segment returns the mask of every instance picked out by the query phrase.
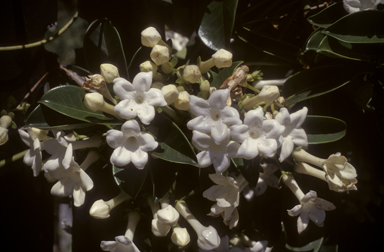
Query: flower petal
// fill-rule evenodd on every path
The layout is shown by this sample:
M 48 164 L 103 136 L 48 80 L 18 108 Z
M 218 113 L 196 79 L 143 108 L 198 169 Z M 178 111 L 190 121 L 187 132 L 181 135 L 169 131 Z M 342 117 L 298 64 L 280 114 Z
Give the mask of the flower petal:
M 314 210 L 313 210 L 308 213 L 309 217 L 317 226 L 322 227 L 324 223 L 325 217 L 326 215 L 324 210 L 322 210 L 314 208 Z
M 158 142 L 156 141 L 155 140 L 153 136 L 148 133 L 143 132 L 138 138 L 139 143 L 140 145 L 140 149 L 144 151 L 151 151 L 157 148 L 158 146 Z
M 212 140 L 210 136 L 204 133 L 194 130 L 193 132 L 192 141 L 193 145 L 199 150 L 207 150 L 210 148 Z
M 189 105 L 191 113 L 196 116 L 210 116 L 210 104 L 202 98 L 192 95 L 190 97 Z
M 305 107 L 301 108 L 303 109 L 297 111 L 294 113 L 290 114 L 291 121 L 290 124 L 294 127 L 292 128 L 297 128 L 301 127 L 302 123 L 305 121 L 307 115 L 308 109 Z
M 208 151 L 201 151 L 203 152 L 199 152 L 196 156 L 198 160 L 198 163 L 199 167 L 203 168 L 208 166 L 212 164 L 212 161 L 210 155 Z
M 166 106 L 167 104 L 167 103 L 161 90 L 153 88 L 152 88 L 146 92 L 145 95 L 145 99 L 148 103 L 149 105 L 154 106 Z
M 308 144 L 307 136 L 304 130 L 305 129 L 299 128 L 301 129 L 293 129 L 290 134 L 291 138 L 293 139 L 293 143 L 297 145 L 298 146 L 307 146 Z
M 152 71 L 148 71 L 150 72 L 141 72 L 137 74 L 134 78 L 132 83 L 135 88 L 135 91 L 140 92 L 144 92 L 149 90 L 151 86 L 152 82 L 152 75 L 153 75 Z
M 241 125 L 234 125 L 230 127 L 230 132 L 232 137 L 235 141 L 239 143 L 243 143 L 249 136 L 248 126 L 243 124 Z
M 239 157 L 241 157 L 248 160 L 255 158 L 259 153 L 257 143 L 258 142 L 251 138 L 248 138 L 241 144 L 238 150 L 237 155 Z
M 285 138 L 284 139 L 282 143 L 281 151 L 279 159 L 280 162 L 282 162 L 289 156 L 290 156 L 293 150 L 294 145 L 292 140 L 289 136 Z
M 154 119 L 155 115 L 155 111 L 154 107 L 148 104 L 143 103 L 139 105 L 141 106 L 137 106 L 137 114 L 142 123 L 146 125 L 149 125 L 152 120 Z
M 239 112 L 235 108 L 226 106 L 226 107 L 223 108 L 220 113 L 220 117 L 223 123 L 229 125 L 238 125 L 242 123 L 240 119 Z
M 213 126 L 211 129 L 211 135 L 216 145 L 219 145 L 229 138 L 230 132 L 228 128 L 225 124 L 218 120 L 219 121 L 214 122 Z
M 301 215 L 298 218 L 297 223 L 298 233 L 300 234 L 307 228 L 309 221 L 308 213 L 306 211 L 302 211 Z
M 228 98 L 229 92 L 229 90 L 227 89 L 223 89 L 215 91 L 211 94 L 208 100 L 208 102 L 211 108 L 215 108 L 221 110 L 224 108 Z
M 108 130 L 107 133 L 106 140 L 108 144 L 111 148 L 117 148 L 123 144 L 123 139 L 124 135 L 122 131 L 117 131 L 119 130 L 110 129 L 112 130 Z
M 119 167 L 122 167 L 130 163 L 131 161 L 131 152 L 126 149 L 127 148 L 121 147 L 117 147 L 113 152 L 110 158 L 110 162 L 115 165 Z
M 210 133 L 213 125 L 213 121 L 212 118 L 208 117 L 201 116 L 197 116 L 197 117 L 189 121 L 188 121 L 187 125 L 188 129 L 192 130 L 196 130 L 205 133 Z
M 290 210 L 287 210 L 288 214 L 293 217 L 293 216 L 297 216 L 297 215 L 301 214 L 302 210 L 302 206 L 303 207 L 300 203 L 299 205 L 297 205 Z
M 122 118 L 127 119 L 131 119 L 136 117 L 137 115 L 137 108 L 138 106 L 136 102 L 132 99 L 123 99 L 125 100 L 121 100 L 114 108 L 114 112 L 120 116 Z
M 143 169 L 146 164 L 148 161 L 148 156 L 147 152 L 143 151 L 139 149 L 138 150 L 132 153 L 131 154 L 131 160 L 133 164 L 134 164 L 137 169 Z
M 128 81 L 123 78 L 115 78 L 113 81 L 114 85 L 113 86 L 114 93 L 122 100 L 128 99 L 130 97 L 129 94 L 131 92 L 135 90 L 135 87 Z

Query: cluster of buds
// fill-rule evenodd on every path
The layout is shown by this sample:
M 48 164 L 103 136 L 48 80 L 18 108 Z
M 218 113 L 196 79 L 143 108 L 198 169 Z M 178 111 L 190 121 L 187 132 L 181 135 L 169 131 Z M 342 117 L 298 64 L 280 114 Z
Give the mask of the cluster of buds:
M 169 62 L 170 52 L 171 50 L 165 42 L 163 41 L 161 36 L 157 30 L 153 27 L 149 27 L 142 31 L 141 36 L 141 41 L 142 45 L 147 47 L 151 47 L 152 49 L 150 56 L 153 62 L 158 66 L 162 65 L 168 62 Z

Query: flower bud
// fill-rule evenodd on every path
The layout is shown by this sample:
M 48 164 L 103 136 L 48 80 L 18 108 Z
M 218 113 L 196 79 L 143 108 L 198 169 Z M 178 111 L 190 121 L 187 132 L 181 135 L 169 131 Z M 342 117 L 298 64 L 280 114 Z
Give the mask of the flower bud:
M 172 226 L 176 225 L 178 221 L 179 217 L 179 213 L 177 211 L 173 206 L 169 205 L 168 206 L 159 210 L 158 209 L 157 216 L 158 218 L 161 223 L 168 224 Z
M 210 84 L 208 80 L 205 80 L 200 83 L 200 97 L 204 99 L 208 99 L 210 92 Z
M 157 72 L 158 68 L 153 62 L 149 61 L 146 61 L 142 63 L 139 67 L 141 72 L 148 72 L 152 71 L 154 75 Z
M 279 90 L 277 86 L 271 86 L 267 85 L 265 86 L 264 86 L 258 96 L 267 104 L 270 104 L 274 102 L 280 95 L 280 94 Z
M 219 68 L 230 67 L 232 64 L 232 53 L 224 49 L 220 49 L 214 54 L 212 56 L 213 59 L 216 67 Z
M 172 72 L 174 68 L 171 62 L 168 61 L 161 65 L 161 70 L 166 74 L 172 73 Z
M 182 86 L 178 86 L 177 89 L 179 92 L 186 91 L 184 87 Z
M 89 90 L 98 90 L 102 88 L 102 87 L 106 87 L 106 83 L 103 77 L 99 74 L 93 74 L 95 75 L 90 75 L 87 77 L 85 77 L 86 81 L 84 84 L 84 88 L 88 89 Z
M 1 145 L 5 144 L 8 140 L 9 139 L 8 134 L 8 129 L 1 127 L 0 128 L 0 145 Z
M 196 83 L 202 75 L 198 66 L 196 65 L 188 65 L 184 68 L 183 73 L 183 79 L 189 83 Z
M 118 118 L 120 118 L 114 111 L 114 106 L 105 102 L 103 97 L 104 96 L 98 93 L 87 93 L 84 98 L 84 102 L 86 107 L 95 112 L 97 111 L 101 111 L 112 115 Z
M 179 92 L 174 84 L 170 84 L 161 88 L 161 90 L 164 96 L 164 98 L 168 105 L 172 104 L 178 97 L 179 96 Z
M 163 64 L 169 61 L 169 57 L 170 57 L 169 53 L 169 49 L 165 46 L 159 45 L 155 45 L 152 50 L 150 54 L 150 56 L 153 62 L 158 66 Z
M 41 141 L 47 140 L 51 138 L 48 136 L 49 130 L 44 130 L 32 127 L 31 130 L 32 130 L 33 138 L 35 139 L 39 139 Z
M 7 115 L 3 115 L 0 119 L 0 127 L 2 127 L 6 129 L 12 124 L 12 119 L 11 117 Z
M 161 39 L 161 36 L 157 30 L 153 27 L 149 27 L 147 28 L 141 32 L 141 44 L 147 47 L 153 47 L 158 44 L 158 43 Z
M 180 247 L 183 247 L 187 245 L 190 241 L 190 236 L 186 228 L 176 227 L 174 229 L 173 227 L 173 232 L 171 238 L 172 242 L 176 245 Z
M 106 202 L 101 199 L 94 202 L 89 212 L 91 216 L 97 219 L 105 219 L 110 217 L 110 207 Z
M 152 218 L 151 229 L 153 234 L 157 237 L 163 237 L 167 236 L 167 235 L 171 228 L 171 225 L 160 222 L 159 219 L 155 218 L 153 220 Z
M 151 88 L 161 89 L 160 90 L 164 87 L 164 84 L 161 82 L 153 82 L 151 86 Z
M 119 75 L 118 68 L 115 66 L 114 65 L 105 63 L 100 65 L 100 71 L 101 75 L 106 82 L 109 83 L 113 83 L 113 80 L 116 78 L 120 77 Z
M 174 105 L 177 109 L 185 111 L 188 111 L 189 109 L 189 98 L 190 94 L 186 91 L 181 91 L 179 94 L 178 98 L 174 101 Z

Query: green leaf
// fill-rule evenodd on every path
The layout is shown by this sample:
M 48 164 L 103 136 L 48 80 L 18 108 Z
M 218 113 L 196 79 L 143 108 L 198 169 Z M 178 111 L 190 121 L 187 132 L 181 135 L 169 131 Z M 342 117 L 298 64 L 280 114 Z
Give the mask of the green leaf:
M 164 197 L 165 194 L 169 191 L 173 184 L 176 178 L 177 171 L 180 164 L 172 163 L 159 158 L 160 159 L 152 159 L 150 164 L 152 183 L 153 181 L 154 194 L 153 196 L 160 199 Z
M 304 252 L 311 251 L 318 252 L 320 248 L 324 238 L 322 236 L 320 239 L 313 241 L 302 247 L 293 247 L 287 244 L 286 243 L 286 248 L 291 251 Z
M 300 53 L 300 48 L 278 40 L 268 37 L 262 35 L 254 32 L 244 27 L 236 31 L 239 38 L 253 47 L 260 50 L 266 54 L 282 59 L 288 62 L 298 64 L 298 57 Z
M 366 43 L 370 44 L 375 43 L 384 43 L 384 12 L 377 10 L 364 10 L 366 11 L 361 11 L 350 14 L 342 18 L 335 23 L 326 28 L 323 32 L 325 34 L 333 37 L 344 42 L 351 43 Z
M 309 144 L 319 144 L 333 142 L 339 140 L 346 135 L 346 128 L 347 126 L 345 122 L 339 119 L 331 117 L 324 116 L 320 116 L 308 115 L 306 119 L 302 125 L 302 127 L 305 131 L 307 135 Z
M 257 157 L 251 160 L 247 160 L 240 158 L 232 158 L 232 161 L 236 167 L 240 170 L 241 173 L 249 184 L 253 187 L 256 187 L 259 178 L 260 172 L 260 156 L 257 156 Z
M 213 75 L 214 77 L 214 78 L 211 84 L 211 87 L 216 87 L 218 90 L 220 87 L 226 79 L 232 76 L 236 68 L 242 64 L 244 62 L 242 61 L 235 61 L 237 62 L 233 62 L 231 66 L 226 68 L 223 68 L 217 75 Z
M 148 168 L 147 166 L 142 169 L 141 170 L 136 168 L 131 162 L 127 166 L 123 167 L 118 167 L 114 165 L 112 169 L 114 178 L 116 183 L 120 188 L 123 191 L 127 194 L 134 198 L 136 198 L 138 194 L 142 188 L 148 173 Z
M 157 114 L 155 118 L 147 128 L 148 131 L 154 136 L 156 140 L 159 144 L 159 147 L 152 152 L 152 155 L 167 161 L 180 164 L 185 164 L 196 165 L 197 161 L 196 156 L 190 143 L 187 138 L 181 130 L 176 124 L 161 113 L 162 114 Z
M 89 70 L 94 73 L 100 73 L 100 64 L 107 63 L 115 65 L 119 70 L 119 75 L 129 79 L 127 65 L 123 48 L 121 40 L 118 32 L 111 22 L 107 18 L 103 18 L 94 21 L 88 28 L 85 35 L 83 44 L 85 57 Z
M 205 45 L 212 49 L 216 51 L 223 48 L 228 48 L 234 24 L 238 0 L 213 0 L 206 6 L 206 10 L 204 14 L 198 30 L 198 34 L 201 39 Z
M 86 123 L 63 115 L 43 105 L 38 105 L 29 115 L 25 123 L 25 127 L 33 127 L 48 130 L 69 130 L 73 129 L 82 128 L 94 125 L 95 124 Z
M 326 28 L 344 16 L 348 14 L 348 12 L 344 9 L 343 4 L 343 2 L 337 2 L 328 7 L 316 14 L 308 18 L 308 21 L 312 24 L 319 27 Z
M 337 57 L 344 58 L 352 60 L 360 61 L 364 61 L 381 64 L 382 56 L 384 52 L 383 46 L 378 44 L 354 44 L 348 43 L 341 41 L 329 36 L 325 36 L 322 41 L 317 52 L 322 54 L 335 56 Z
M 63 85 L 50 90 L 42 96 L 42 97 L 38 102 L 62 114 L 75 119 L 91 123 L 100 123 L 104 124 L 117 125 L 122 123 L 112 121 L 116 119 L 111 116 L 103 114 L 104 113 L 100 111 L 94 112 L 86 107 L 83 101 L 86 91 L 82 88 L 75 86 L 67 85 Z
M 320 45 L 322 41 L 326 35 L 322 33 L 322 29 L 318 29 L 309 37 L 306 43 L 305 50 L 305 51 L 314 50 L 312 51 L 316 51 L 318 50 Z
M 286 96 L 286 106 L 292 106 L 298 102 L 322 95 L 326 94 L 339 88 L 347 84 L 356 76 L 367 70 L 366 66 L 362 64 L 351 64 L 347 65 L 330 65 L 308 69 L 297 73 L 289 78 L 285 83 L 282 91 L 285 98 Z

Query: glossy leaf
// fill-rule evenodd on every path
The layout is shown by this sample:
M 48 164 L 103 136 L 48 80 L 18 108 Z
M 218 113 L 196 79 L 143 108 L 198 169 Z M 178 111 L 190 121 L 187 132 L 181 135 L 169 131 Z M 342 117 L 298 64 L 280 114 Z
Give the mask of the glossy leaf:
M 240 39 L 255 48 L 261 50 L 266 54 L 282 59 L 288 62 L 298 64 L 298 57 L 300 52 L 300 48 L 272 38 L 264 36 L 260 34 L 251 31 L 244 27 L 236 31 L 239 38 Z
M 328 7 L 324 9 L 318 13 L 308 18 L 308 21 L 312 24 L 319 27 L 326 28 L 344 16 L 348 14 L 348 12 L 344 9 L 343 4 L 343 2 L 337 2 Z
M 92 126 L 93 124 L 83 122 L 63 115 L 43 105 L 38 105 L 29 115 L 25 123 L 25 127 L 32 127 L 49 130 L 68 130 L 87 127 L 88 126 Z
M 159 159 L 152 159 L 150 165 L 150 169 L 154 192 L 154 197 L 157 198 L 161 199 L 169 190 L 172 186 L 176 178 L 177 171 L 180 164 L 179 164 L 168 162 L 162 159 L 158 158 Z
M 342 18 L 335 23 L 326 28 L 323 32 L 325 34 L 333 37 L 344 42 L 351 43 L 366 43 L 370 44 L 375 43 L 384 43 L 384 12 L 376 10 L 366 10 L 364 11 L 356 12 L 348 15 Z
M 303 128 L 307 134 L 309 144 L 319 144 L 333 142 L 338 140 L 345 136 L 347 126 L 345 122 L 339 119 L 331 117 L 324 116 L 320 116 L 308 115 L 306 119 L 302 125 L 302 129 Z
M 213 75 L 214 77 L 214 78 L 211 84 L 211 87 L 216 87 L 218 90 L 220 87 L 226 79 L 232 76 L 236 68 L 242 64 L 244 62 L 242 61 L 235 61 L 237 62 L 233 62 L 231 66 L 226 68 L 224 68 L 217 74 Z
M 234 24 L 238 0 L 212 0 L 206 7 L 200 26 L 198 30 L 198 34 L 201 39 L 205 45 L 212 49 L 216 51 L 223 48 L 227 48 L 231 37 Z
M 247 160 L 240 158 L 232 158 L 232 161 L 234 164 L 240 171 L 243 176 L 246 180 L 252 187 L 256 187 L 259 178 L 260 172 L 260 156 L 257 156 L 257 157 L 251 160 Z
M 157 114 L 155 118 L 147 128 L 148 131 L 154 136 L 156 140 L 159 144 L 159 147 L 152 152 L 154 156 L 173 163 L 185 164 L 196 165 L 197 161 L 196 156 L 190 143 L 184 134 L 176 124 L 172 121 L 162 114 Z
M 341 41 L 329 36 L 325 36 L 322 41 L 318 48 L 317 52 L 322 54 L 335 56 L 352 60 L 372 62 L 372 63 L 380 61 L 384 52 L 384 47 L 380 45 L 374 44 L 354 44 L 348 43 Z
M 282 91 L 285 98 L 286 96 L 286 106 L 292 106 L 298 102 L 326 94 L 339 88 L 347 84 L 356 76 L 367 70 L 364 64 L 352 64 L 348 65 L 330 65 L 308 69 L 297 73 L 289 78 L 285 83 Z
M 120 188 L 123 191 L 127 194 L 134 198 L 136 198 L 141 189 L 142 188 L 148 173 L 148 169 L 147 165 L 145 168 L 141 170 L 136 168 L 132 163 L 130 163 L 124 167 L 118 167 L 114 165 L 112 169 L 114 178 L 116 183 Z
M 127 65 L 123 48 L 121 40 L 118 32 L 111 22 L 107 18 L 103 18 L 94 21 L 88 28 L 85 34 L 83 48 L 84 46 L 84 53 L 88 68 L 91 72 L 96 73 L 100 73 L 100 64 L 105 63 L 109 63 L 114 65 L 118 67 L 120 76 L 127 78 L 129 77 L 128 74 Z
M 63 85 L 50 90 L 42 96 L 42 97 L 38 102 L 62 114 L 75 119 L 87 122 L 94 123 L 113 124 L 111 125 L 121 124 L 117 122 L 113 122 L 114 118 L 110 115 L 106 115 L 100 111 L 94 112 L 90 110 L 85 106 L 83 101 L 86 91 L 82 88 L 75 86 L 67 85 Z
M 312 51 L 316 51 L 318 50 L 320 45 L 322 41 L 326 35 L 322 33 L 322 29 L 318 29 L 309 37 L 306 43 L 305 50 L 305 51 L 314 50 Z

